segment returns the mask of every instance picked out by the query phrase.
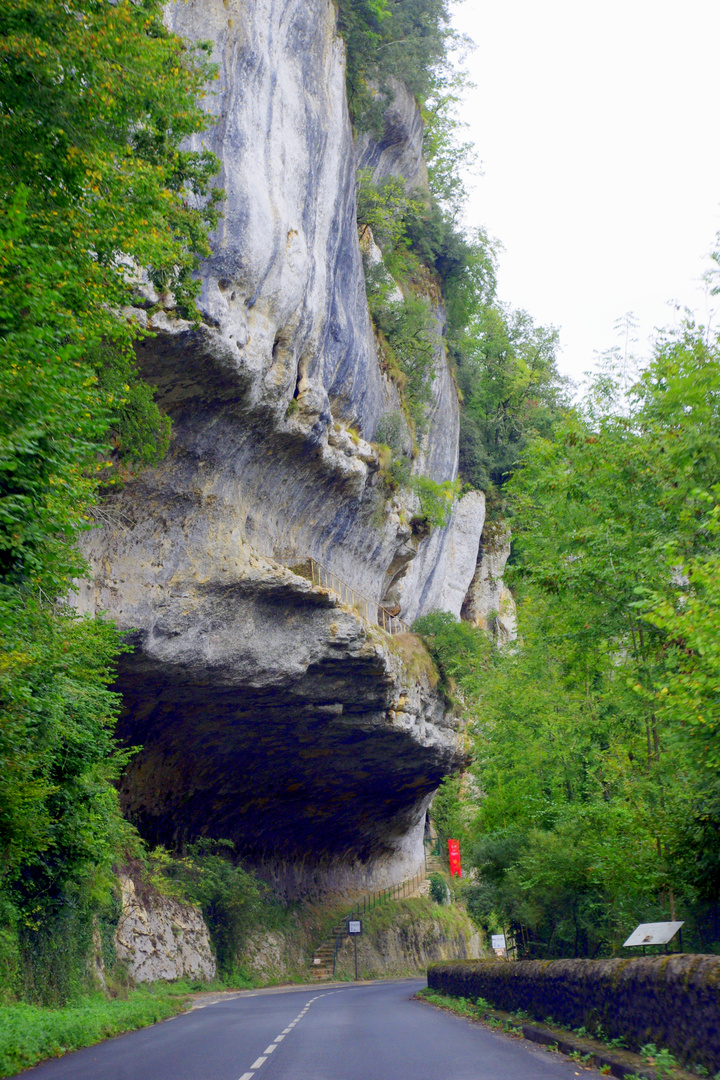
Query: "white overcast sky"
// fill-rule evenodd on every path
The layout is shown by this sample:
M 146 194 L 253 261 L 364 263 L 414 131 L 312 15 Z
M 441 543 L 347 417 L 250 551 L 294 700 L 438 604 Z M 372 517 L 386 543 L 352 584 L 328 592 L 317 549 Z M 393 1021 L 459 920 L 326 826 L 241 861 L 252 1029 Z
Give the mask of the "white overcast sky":
M 667 301 L 677 300 L 705 318 L 708 302 L 700 282 L 720 226 L 720 0 L 466 0 L 455 7 L 455 25 L 477 44 L 464 63 L 477 89 L 467 92 L 460 116 L 470 124 L 467 135 L 475 144 L 485 174 L 475 180 L 467 215 L 468 225 L 482 225 L 501 241 L 499 298 L 529 311 L 537 323 L 557 325 L 561 331 L 561 369 L 576 378 L 592 366 L 593 354 L 620 343 L 612 324 L 630 310 L 640 319 L 636 352 L 644 356 L 653 327 L 672 324 L 675 316 Z

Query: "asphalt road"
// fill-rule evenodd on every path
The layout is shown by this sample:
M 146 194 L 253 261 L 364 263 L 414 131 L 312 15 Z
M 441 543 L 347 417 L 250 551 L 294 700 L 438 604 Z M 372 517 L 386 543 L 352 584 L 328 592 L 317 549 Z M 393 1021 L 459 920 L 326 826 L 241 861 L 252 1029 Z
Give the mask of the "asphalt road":
M 600 1076 L 522 1040 L 513 1039 L 412 999 L 425 980 L 402 980 L 370 984 L 245 994 L 212 1003 L 147 1029 L 131 1033 L 30 1069 L 22 1076 L 38 1080 L 569 1080 Z

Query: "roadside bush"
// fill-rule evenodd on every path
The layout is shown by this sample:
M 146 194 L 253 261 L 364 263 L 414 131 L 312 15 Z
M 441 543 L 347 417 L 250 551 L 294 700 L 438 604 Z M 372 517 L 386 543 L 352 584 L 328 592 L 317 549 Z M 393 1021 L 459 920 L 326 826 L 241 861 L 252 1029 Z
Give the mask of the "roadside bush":
M 449 893 L 447 884 L 442 874 L 436 872 L 429 875 L 430 889 L 430 896 L 432 900 L 441 905 L 447 902 Z
M 105 1039 L 150 1025 L 181 1012 L 184 1007 L 184 997 L 193 988 L 188 985 L 155 984 L 151 987 L 143 986 L 133 990 L 124 998 L 109 1000 L 101 993 L 89 994 L 70 1006 L 50 1009 L 28 1004 L 17 1004 L 0 1008 L 0 1077 L 13 1075 L 46 1059 L 97 1043 Z
M 161 849 L 156 849 L 149 858 L 152 875 L 152 883 L 162 891 L 169 891 L 178 899 L 191 901 L 200 907 L 206 920 L 217 959 L 219 974 L 227 979 L 245 975 L 238 967 L 238 957 L 249 934 L 268 904 L 267 887 L 231 859 L 234 845 L 230 841 L 201 839 L 188 846 L 186 856 L 179 858 L 171 857 Z

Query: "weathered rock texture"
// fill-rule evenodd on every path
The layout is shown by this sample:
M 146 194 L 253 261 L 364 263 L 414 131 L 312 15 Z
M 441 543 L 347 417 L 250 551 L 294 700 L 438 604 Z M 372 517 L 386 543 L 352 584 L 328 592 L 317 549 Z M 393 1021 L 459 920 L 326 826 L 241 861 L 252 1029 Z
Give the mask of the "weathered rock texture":
M 363 916 L 363 935 L 358 944 L 358 958 L 363 977 L 375 978 L 424 973 L 429 963 L 444 959 L 473 958 L 481 955 L 479 936 L 476 928 L 463 910 L 455 906 L 442 908 L 426 899 L 413 899 L 402 902 L 390 901 Z M 296 929 L 273 930 L 254 934 L 245 942 L 240 961 L 256 978 L 264 981 L 309 977 L 308 958 L 316 944 L 316 939 L 308 935 L 308 928 L 299 924 Z M 354 961 L 352 943 L 345 940 L 338 954 L 336 975 L 341 978 L 354 975 Z
M 444 701 L 422 669 L 409 676 L 393 641 L 371 629 L 333 595 L 286 570 L 255 570 L 240 579 L 191 593 L 166 589 L 161 621 L 139 639 L 139 650 L 121 670 L 120 684 L 127 709 L 121 727 L 126 741 L 146 746 L 131 764 L 120 787 L 125 806 L 145 837 L 171 845 L 200 832 L 232 839 L 241 854 L 266 871 L 284 892 L 308 894 L 320 887 L 378 886 L 414 873 L 422 859 L 422 823 L 427 802 L 443 774 L 460 762 L 453 719 L 446 715 Z M 412 647 L 430 671 L 421 643 L 411 638 Z
M 503 581 L 504 570 L 511 551 L 511 537 L 509 529 L 495 524 L 483 532 L 475 571 L 462 606 L 462 617 L 491 633 L 500 646 L 517 639 L 517 618 L 514 597 Z
M 211 949 L 207 927 L 199 911 L 192 907 L 154 893 L 139 897 L 133 881 L 128 875 L 120 875 L 122 910 L 115 935 L 117 958 L 127 964 L 130 975 L 134 982 L 153 982 L 159 980 L 173 980 L 184 977 L 196 979 L 213 979 L 216 973 L 216 963 Z
M 523 1010 L 542 1020 L 551 1015 L 556 1023 L 575 1029 L 583 1026 L 591 1031 L 599 1024 L 608 1038 L 622 1037 L 632 1050 L 650 1042 L 671 1051 L 682 1063 L 701 1065 L 713 1075 L 720 1067 L 720 957 L 681 954 L 649 958 L 590 960 L 526 961 L 505 964 L 494 961 L 437 965 L 428 971 L 428 985 L 434 990 L 474 998 L 480 995 L 499 1008 L 510 1011 Z
M 448 611 L 458 617 L 474 578 L 477 563 L 479 539 L 485 518 L 485 499 L 483 493 L 472 491 L 459 500 L 450 525 L 445 529 L 435 530 L 408 568 L 403 585 L 403 615 L 410 621 L 432 610 Z
M 378 138 L 366 132 L 359 137 L 357 148 L 358 168 L 371 170 L 376 181 L 395 176 L 402 176 L 411 190 L 429 190 L 427 170 L 423 156 L 423 124 L 420 112 L 413 94 L 399 81 L 391 78 L 386 89 L 392 93 L 392 99 L 385 112 L 385 122 L 383 134 Z
M 412 875 L 422 859 L 422 818 L 432 790 L 464 760 L 443 699 L 428 677 L 410 676 L 386 638 L 328 595 L 279 565 L 312 556 L 375 605 L 393 588 L 399 609 L 411 618 L 443 603 L 458 611 L 460 594 L 469 579 L 482 525 L 481 496 L 464 500 L 448 528 L 420 538 L 409 525 L 412 507 L 387 502 L 378 479 L 379 462 L 370 442 L 383 412 L 398 410 L 398 392 L 381 372 L 368 313 L 355 213 L 356 154 L 345 101 L 344 56 L 332 0 L 188 0 L 168 6 L 167 21 L 182 36 L 212 41 L 220 78 L 208 104 L 217 122 L 201 139 L 221 157 L 224 216 L 201 274 L 203 322 L 195 328 L 146 289 L 132 313 L 156 332 L 138 350 L 139 365 L 173 420 L 172 450 L 160 467 L 143 471 L 106 507 L 103 525 L 83 544 L 95 578 L 78 593 L 81 610 L 106 612 L 131 634 L 136 650 L 122 661 L 119 683 L 126 704 L 119 731 L 126 743 L 143 745 L 122 783 L 123 804 L 146 838 L 172 844 L 199 833 L 234 840 L 239 850 L 292 892 L 328 887 L 380 885 Z M 458 399 L 439 336 L 433 401 L 417 467 L 439 482 L 457 474 Z M 362 144 L 363 159 L 374 169 L 413 168 L 421 182 L 419 117 L 413 102 L 398 93 L 389 145 Z
M 385 925 L 374 925 L 372 917 L 363 919 L 363 936 L 358 939 L 358 967 L 361 978 L 376 978 L 424 973 L 430 963 L 445 960 L 477 959 L 481 954 L 479 933 L 466 914 L 457 907 L 440 909 L 428 899 L 401 904 L 390 903 L 388 908 L 383 912 Z M 354 954 L 352 942 L 345 938 L 337 956 L 336 975 L 340 977 L 354 975 Z

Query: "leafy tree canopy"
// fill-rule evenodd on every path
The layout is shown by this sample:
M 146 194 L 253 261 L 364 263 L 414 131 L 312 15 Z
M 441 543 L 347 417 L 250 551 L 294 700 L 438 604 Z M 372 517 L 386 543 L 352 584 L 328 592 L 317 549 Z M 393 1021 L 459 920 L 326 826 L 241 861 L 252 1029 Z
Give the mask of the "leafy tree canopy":
M 514 647 L 482 653 L 460 645 L 460 627 L 437 615 L 419 627 L 441 664 L 453 671 L 473 733 L 473 785 L 447 787 L 440 804 L 442 820 L 452 824 L 481 877 L 467 892 L 471 912 L 487 928 L 514 927 L 524 955 L 595 955 L 617 949 L 636 922 L 675 917 L 685 919 L 688 943 L 702 952 L 718 948 L 716 925 L 720 885 L 717 839 L 720 829 L 720 594 L 718 590 L 720 341 L 689 320 L 678 332 L 659 337 L 653 358 L 631 386 L 620 365 L 607 364 L 590 383 L 584 400 L 524 449 L 521 466 L 508 485 L 517 551 L 512 577 L 519 596 L 520 641 Z
M 190 273 L 207 249 L 207 230 L 215 221 L 218 192 L 210 192 L 210 180 L 218 165 L 212 154 L 179 149 L 184 138 L 208 123 L 197 102 L 213 73 L 203 51 L 170 34 L 162 25 L 162 6 L 154 0 L 140 2 L 3 0 L 0 4 L 0 277 L 3 287 L 0 330 L 0 575 L 61 575 L 45 585 L 49 592 L 79 568 L 70 543 L 102 476 L 110 426 L 121 420 L 133 380 L 110 387 L 98 374 L 97 350 L 103 340 L 126 352 L 138 328 L 117 316 L 130 297 L 133 275 L 143 266 L 160 290 L 173 290 L 182 308 L 191 312 L 197 287 Z M 160 432 L 163 423 L 155 414 L 152 425 Z
M 438 85 L 447 64 L 448 47 L 455 38 L 450 22 L 450 0 L 338 0 L 338 28 L 347 44 L 347 80 L 348 100 L 352 117 L 357 127 L 381 130 L 383 112 L 390 89 L 389 80 L 397 79 L 406 85 L 421 104 Z
M 205 253 L 220 194 L 210 189 L 217 162 L 209 152 L 184 150 L 183 140 L 208 124 L 199 102 L 213 73 L 203 48 L 185 42 L 165 30 L 160 0 L 0 0 L 0 650 L 0 995 L 15 991 L 20 945 L 26 958 L 57 952 L 53 926 L 83 926 L 86 940 L 91 911 L 108 902 L 112 863 L 134 835 L 121 816 L 113 782 L 125 759 L 112 738 L 120 698 L 108 689 L 122 645 L 114 628 L 100 619 L 79 618 L 61 601 L 84 566 L 76 545 L 79 531 L 91 523 L 89 511 L 118 453 L 144 464 L 157 459 L 167 447 L 169 424 L 136 372 L 131 346 L 140 329 L 122 315 L 142 267 L 160 292 L 173 292 L 180 310 L 193 318 L 196 289 L 191 272 Z

